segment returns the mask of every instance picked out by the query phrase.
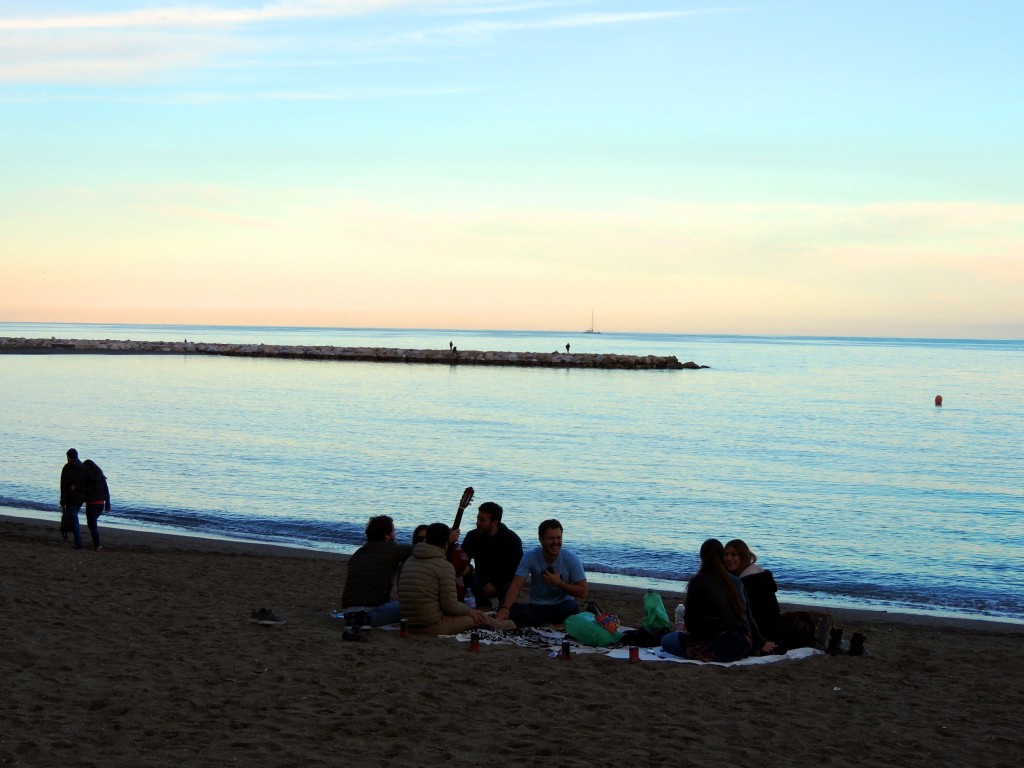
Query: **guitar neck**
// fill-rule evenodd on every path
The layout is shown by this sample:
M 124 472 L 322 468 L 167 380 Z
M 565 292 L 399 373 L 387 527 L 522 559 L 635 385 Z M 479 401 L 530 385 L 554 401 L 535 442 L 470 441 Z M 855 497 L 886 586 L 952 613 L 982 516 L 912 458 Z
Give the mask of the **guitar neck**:
M 457 513 L 451 529 L 459 529 L 463 519 L 463 513 L 472 501 L 474 495 L 474 491 L 472 487 L 467 487 L 464 492 L 460 500 Z
M 460 528 L 462 522 L 463 516 L 465 509 L 464 507 L 460 507 L 457 512 L 452 528 L 454 530 Z

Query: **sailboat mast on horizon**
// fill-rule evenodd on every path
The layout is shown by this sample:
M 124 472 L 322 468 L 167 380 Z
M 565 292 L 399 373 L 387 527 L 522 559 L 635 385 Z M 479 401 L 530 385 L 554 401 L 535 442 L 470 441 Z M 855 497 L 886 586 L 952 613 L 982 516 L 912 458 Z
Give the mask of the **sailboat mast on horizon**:
M 594 323 L 594 314 L 592 310 L 592 315 L 590 327 L 584 331 L 584 333 L 591 334 L 600 334 L 600 331 L 595 330 Z

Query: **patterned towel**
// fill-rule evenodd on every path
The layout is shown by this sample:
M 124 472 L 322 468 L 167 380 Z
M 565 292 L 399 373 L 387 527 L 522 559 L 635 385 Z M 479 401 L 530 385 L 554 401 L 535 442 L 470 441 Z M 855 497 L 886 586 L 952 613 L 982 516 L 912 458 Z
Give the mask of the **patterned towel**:
M 522 647 L 542 649 L 552 651 L 560 651 L 563 641 L 568 639 L 572 653 L 608 653 L 609 648 L 595 648 L 579 644 L 576 640 L 567 635 L 563 631 L 545 628 L 524 628 L 513 630 L 494 630 L 482 627 L 476 630 L 481 644 L 513 643 Z M 459 642 L 470 642 L 472 632 L 467 631 L 453 635 Z

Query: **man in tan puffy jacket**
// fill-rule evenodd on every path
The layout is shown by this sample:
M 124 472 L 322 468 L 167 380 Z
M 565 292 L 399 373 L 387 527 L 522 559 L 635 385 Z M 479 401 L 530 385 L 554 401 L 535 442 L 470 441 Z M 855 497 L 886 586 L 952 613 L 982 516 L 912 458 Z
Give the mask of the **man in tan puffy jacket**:
M 466 631 L 480 625 L 495 629 L 515 629 L 515 624 L 510 621 L 499 621 L 459 601 L 457 597 L 454 566 L 445 558 L 451 531 L 444 523 L 434 523 L 427 527 L 426 541 L 416 544 L 412 554 L 403 567 L 398 592 L 402 618 L 408 620 L 410 631 L 421 634 L 436 635 L 448 635 Z

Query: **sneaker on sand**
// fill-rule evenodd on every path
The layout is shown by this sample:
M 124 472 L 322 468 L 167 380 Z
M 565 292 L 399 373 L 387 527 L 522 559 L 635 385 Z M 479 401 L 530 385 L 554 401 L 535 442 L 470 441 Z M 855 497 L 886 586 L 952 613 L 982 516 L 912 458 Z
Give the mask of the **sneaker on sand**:
M 277 616 L 270 610 L 264 608 L 253 610 L 250 617 L 250 622 L 261 625 L 266 626 L 280 625 L 286 623 L 286 620 Z
M 347 612 L 344 614 L 347 627 L 357 629 L 372 630 L 372 626 L 370 616 L 368 612 L 364 610 Z

